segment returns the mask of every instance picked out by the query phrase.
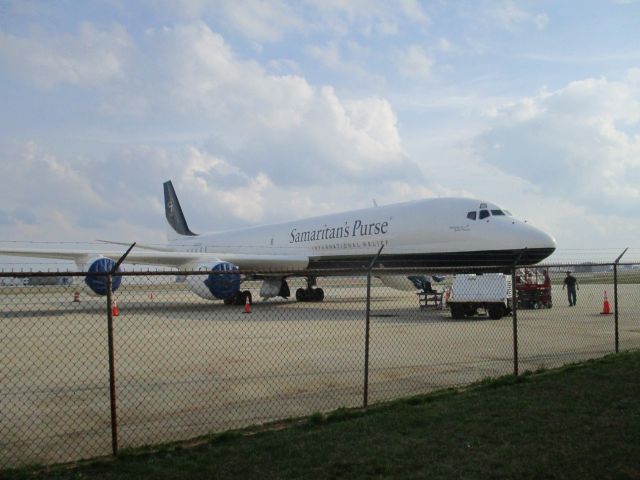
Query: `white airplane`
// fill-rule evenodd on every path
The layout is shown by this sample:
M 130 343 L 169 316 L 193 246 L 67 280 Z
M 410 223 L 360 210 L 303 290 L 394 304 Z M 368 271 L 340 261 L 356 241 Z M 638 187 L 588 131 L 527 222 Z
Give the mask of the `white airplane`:
M 191 290 L 202 298 L 223 300 L 227 303 L 244 303 L 250 292 L 241 290 L 241 281 L 252 278 L 263 280 L 260 297 L 289 297 L 288 276 L 304 276 L 307 280 L 307 288 L 297 289 L 296 296 L 297 301 L 323 301 L 324 295 L 322 288 L 314 288 L 316 278 L 323 270 L 340 269 L 362 269 L 368 266 L 379 249 L 384 247 L 376 263 L 377 268 L 418 267 L 443 270 L 448 267 L 509 266 L 516 262 L 522 265 L 535 264 L 552 254 L 555 249 L 555 240 L 545 232 L 515 218 L 507 211 L 492 203 L 464 198 L 436 198 L 376 207 L 276 224 L 198 235 L 189 229 L 172 183 L 164 182 L 164 193 L 168 243 L 166 247 L 137 245 L 126 258 L 127 263 L 156 265 L 176 268 L 181 271 L 208 271 L 229 273 L 185 277 Z M 122 255 L 123 251 L 106 251 L 99 254 L 92 250 L 0 249 L 0 255 L 10 255 L 71 260 L 84 272 L 109 272 Z M 426 276 L 379 275 L 384 285 L 403 290 L 423 288 Z M 94 294 L 106 295 L 106 287 L 103 278 L 87 276 L 84 281 Z M 260 271 L 260 275 L 240 275 L 239 271 Z M 114 291 L 120 286 L 121 277 L 115 276 L 113 282 Z M 120 242 L 106 242 L 118 245 L 128 245 Z

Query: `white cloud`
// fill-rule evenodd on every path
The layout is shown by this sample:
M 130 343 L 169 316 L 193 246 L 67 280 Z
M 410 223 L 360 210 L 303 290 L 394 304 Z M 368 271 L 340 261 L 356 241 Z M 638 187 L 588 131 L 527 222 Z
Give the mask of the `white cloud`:
M 223 8 L 227 20 L 233 24 L 235 28 L 251 39 L 261 42 L 275 42 L 281 40 L 286 33 L 293 31 L 304 31 L 304 22 L 290 5 L 285 2 L 277 0 L 272 0 L 268 2 L 261 0 L 240 0 L 242 1 L 223 2 Z
M 6 200 L 0 208 L 0 239 L 33 239 L 87 241 L 103 238 L 158 243 L 164 240 L 164 220 L 161 183 L 172 178 L 191 228 L 198 232 L 233 228 L 259 223 L 269 223 L 369 206 L 374 197 L 380 204 L 417 198 L 434 193 L 425 186 L 399 180 L 381 181 L 374 185 L 344 181 L 329 185 L 317 182 L 311 185 L 276 184 L 267 173 L 258 170 L 246 173 L 225 159 L 192 146 L 174 152 L 150 147 L 123 148 L 100 160 L 89 161 L 75 157 L 59 158 L 33 142 L 11 147 L 4 145 L 0 152 L 1 157 L 13 156 L 20 161 L 0 164 L 0 174 L 14 179 L 3 189 Z M 44 173 L 48 181 L 41 181 Z
M 425 52 L 423 48 L 418 45 L 411 45 L 404 51 L 399 54 L 396 62 L 399 72 L 406 77 L 413 77 L 426 79 L 431 76 L 432 69 L 434 62 L 432 58 Z
M 491 7 L 487 12 L 490 19 L 494 21 L 496 25 L 509 31 L 516 31 L 523 25 L 532 25 L 540 30 L 545 28 L 549 21 L 547 14 L 543 13 L 532 13 L 518 6 L 511 0 L 505 0 L 497 6 Z
M 93 216 L 109 210 L 113 206 L 109 198 L 101 195 L 95 190 L 93 181 L 84 174 L 83 159 L 63 159 L 32 141 L 20 144 L 0 143 L 0 178 L 11 179 L 3 184 L 3 201 L 0 207 L 0 239 L 35 239 L 58 240 L 71 239 L 72 234 L 78 235 L 82 228 L 100 223 Z
M 455 46 L 451 43 L 451 41 L 446 38 L 443 37 L 438 40 L 437 45 L 438 50 L 442 51 L 443 52 L 450 52 L 455 50 Z
M 355 0 L 351 1 L 333 0 L 326 0 L 321 2 L 306 2 L 312 12 L 309 17 L 320 17 L 313 23 L 319 28 L 326 30 L 332 30 L 337 33 L 344 35 L 356 32 L 362 35 L 380 35 L 385 36 L 398 34 L 401 30 L 400 25 L 405 22 L 426 26 L 430 21 L 419 2 L 412 0 L 404 0 L 400 2 L 386 2 L 382 0 Z
M 380 85 L 385 81 L 379 76 L 371 73 L 362 65 L 366 60 L 369 55 L 369 51 L 356 42 L 350 41 L 346 43 L 346 49 L 341 48 L 341 44 L 334 40 L 322 46 L 318 45 L 311 45 L 306 48 L 306 52 L 334 72 L 340 74 L 359 85 Z M 349 58 L 354 59 L 350 61 L 345 58 L 345 52 Z
M 272 43 L 281 41 L 292 34 L 312 35 L 319 32 L 330 32 L 334 35 L 343 36 L 355 34 L 369 36 L 374 35 L 389 36 L 401 33 L 401 25 L 405 22 L 417 25 L 427 25 L 430 21 L 421 4 L 415 0 L 403 0 L 391 3 L 383 0 L 325 0 L 320 2 L 313 0 L 307 0 L 303 2 L 251 0 L 224 1 L 186 0 L 178 2 L 166 0 L 147 0 L 159 12 L 166 12 L 168 17 L 189 21 L 202 20 L 221 23 L 250 40 L 259 43 Z
M 81 86 L 96 86 L 124 77 L 128 51 L 131 46 L 131 41 L 125 29 L 121 26 L 117 25 L 108 30 L 101 31 L 90 22 L 81 24 L 76 34 L 51 35 L 40 31 L 27 36 L 18 36 L 0 32 L 0 61 L 8 65 L 11 70 L 18 74 L 26 76 L 30 82 L 40 87 L 51 88 L 60 84 L 69 84 Z
M 627 73 L 625 76 L 625 81 L 631 84 L 636 86 L 640 86 L 640 68 L 632 68 L 627 71 Z
M 308 26 L 299 11 L 299 6 L 294 2 L 288 2 L 281 0 L 237 0 L 233 1 L 219 0 L 148 0 L 149 4 L 155 6 L 156 10 L 167 12 L 169 18 L 189 21 L 208 20 L 221 23 L 226 27 L 234 29 L 243 36 L 251 40 L 259 49 L 261 43 L 271 43 L 280 41 L 289 33 L 303 32 Z
M 61 160 L 31 140 L 22 145 L 6 145 L 2 150 L 4 161 L 0 163 L 0 178 L 11 179 L 3 187 L 3 191 L 7 196 L 3 206 L 47 206 L 49 194 L 53 193 L 58 199 L 56 203 L 62 207 L 71 209 L 78 208 L 89 208 L 107 205 L 107 201 L 94 192 L 89 181 L 83 176 L 78 167 L 70 162 Z M 74 195 L 72 200 L 69 195 Z
M 511 174 L 522 178 L 537 186 L 543 194 L 563 199 L 576 205 L 586 206 L 594 212 L 640 218 L 637 206 L 640 199 L 640 91 L 633 84 L 601 78 L 571 82 L 563 88 L 550 92 L 543 91 L 538 95 L 501 107 L 489 121 L 488 130 L 477 139 L 476 146 L 481 159 Z
M 331 181 L 342 178 L 407 178 L 407 174 L 396 168 L 408 163 L 397 130 L 397 120 L 389 103 L 381 98 L 342 99 L 331 87 L 314 87 L 299 75 L 270 75 L 258 62 L 239 60 L 220 35 L 211 31 L 205 24 L 199 22 L 151 33 L 150 40 L 163 54 L 164 86 L 155 89 L 161 97 L 152 103 L 163 103 L 179 113 L 210 122 L 212 135 L 206 146 L 210 153 L 223 156 L 248 174 L 256 170 L 264 172 L 276 183 Z

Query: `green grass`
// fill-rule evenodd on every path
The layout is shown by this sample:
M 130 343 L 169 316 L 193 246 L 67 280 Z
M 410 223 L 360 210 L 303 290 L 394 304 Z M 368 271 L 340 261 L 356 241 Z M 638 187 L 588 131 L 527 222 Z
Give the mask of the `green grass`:
M 462 478 L 466 479 L 543 478 L 603 479 L 608 478 L 640 478 L 640 352 L 622 354 L 561 369 L 483 382 L 463 391 L 449 390 L 374 407 L 367 411 L 341 410 L 329 415 L 316 414 L 306 420 L 291 421 L 283 426 L 234 432 L 212 437 L 195 446 L 171 445 L 150 451 L 129 452 L 114 460 L 98 460 L 71 466 L 60 466 L 42 470 L 23 470 L 3 473 L 8 478 L 88 478 L 109 479 L 150 478 L 167 479 L 190 478 L 347 478 L 351 480 L 381 478 Z

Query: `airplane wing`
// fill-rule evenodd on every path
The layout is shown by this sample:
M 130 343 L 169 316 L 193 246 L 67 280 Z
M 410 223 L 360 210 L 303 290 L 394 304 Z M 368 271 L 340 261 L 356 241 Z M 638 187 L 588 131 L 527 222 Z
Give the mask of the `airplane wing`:
M 304 256 L 280 255 L 269 255 L 222 253 L 150 251 L 134 251 L 130 252 L 125 261 L 125 263 L 163 266 L 181 269 L 187 269 L 195 263 L 226 261 L 238 266 L 242 270 L 302 270 L 308 266 L 308 257 Z M 0 255 L 55 259 L 74 261 L 79 266 L 86 264 L 91 258 L 102 256 L 116 261 L 123 255 L 125 251 L 68 250 L 59 249 L 0 249 Z

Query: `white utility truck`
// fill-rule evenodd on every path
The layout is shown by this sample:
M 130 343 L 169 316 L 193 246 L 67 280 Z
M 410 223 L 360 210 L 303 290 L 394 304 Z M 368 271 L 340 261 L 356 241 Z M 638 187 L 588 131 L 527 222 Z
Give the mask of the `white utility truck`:
M 451 289 L 451 293 L 447 302 L 450 309 L 452 318 L 459 319 L 476 315 L 479 309 L 485 310 L 491 319 L 499 319 L 511 312 L 512 296 L 512 282 L 511 276 L 498 273 L 485 273 L 480 275 L 472 274 L 461 274 L 455 276 Z

